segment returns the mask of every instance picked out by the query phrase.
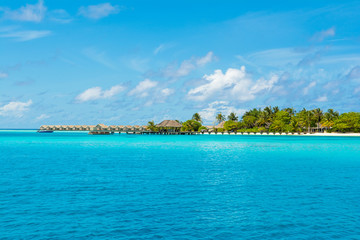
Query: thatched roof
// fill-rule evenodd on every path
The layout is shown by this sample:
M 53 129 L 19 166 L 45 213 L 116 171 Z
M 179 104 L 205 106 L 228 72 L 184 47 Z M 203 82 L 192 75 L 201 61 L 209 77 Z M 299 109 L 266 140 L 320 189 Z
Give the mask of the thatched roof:
M 183 126 L 178 122 L 174 120 L 165 120 L 155 126 L 160 127 L 170 127 L 179 128 Z
M 225 121 L 224 121 L 220 123 L 216 126 L 214 127 L 217 128 L 224 128 Z

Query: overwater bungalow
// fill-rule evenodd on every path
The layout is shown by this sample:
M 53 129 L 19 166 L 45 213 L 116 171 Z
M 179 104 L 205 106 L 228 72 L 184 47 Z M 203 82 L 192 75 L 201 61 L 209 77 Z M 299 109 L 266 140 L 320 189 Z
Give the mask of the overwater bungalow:
M 111 132 L 119 131 L 118 128 L 118 126 L 112 125 L 109 126 Z
M 180 133 L 180 130 L 182 126 L 178 121 L 172 120 L 165 120 L 155 126 L 159 128 L 159 132 L 162 133 L 166 134 L 168 133 L 172 134 L 173 133 Z
M 69 126 L 65 126 L 65 130 L 68 131 L 73 131 L 74 130 L 74 126 L 72 125 L 67 125 Z
M 89 134 L 94 135 L 107 135 L 111 134 L 111 131 L 109 127 L 103 124 L 99 124 L 95 126 L 90 128 L 90 130 Z
M 140 126 L 139 130 L 145 132 L 148 130 L 147 127 L 148 126 Z
M 40 130 L 47 130 L 49 126 L 45 125 L 42 125 L 40 128 Z

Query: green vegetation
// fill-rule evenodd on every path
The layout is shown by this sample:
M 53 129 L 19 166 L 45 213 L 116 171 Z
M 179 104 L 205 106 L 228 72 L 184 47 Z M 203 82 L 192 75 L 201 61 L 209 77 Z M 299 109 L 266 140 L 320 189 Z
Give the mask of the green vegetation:
M 234 114 L 233 112 L 229 114 L 228 119 L 230 121 L 238 121 L 238 118 L 235 113 Z
M 360 113 L 352 112 L 348 112 L 350 113 L 345 113 L 340 115 L 337 119 L 334 120 L 333 128 L 335 131 L 344 132 L 360 132 Z
M 198 132 L 208 131 L 207 130 L 207 128 L 205 126 L 201 126 L 198 130 Z
M 153 122 L 155 121 L 149 121 L 147 127 L 150 131 L 156 132 L 160 129 L 157 128 L 155 123 Z
M 221 123 L 221 122 L 225 121 L 225 116 L 220 112 L 221 113 L 217 114 L 216 119 L 217 123 Z
M 240 121 L 234 121 L 231 114 L 228 118 L 229 120 L 225 122 L 224 127 L 226 131 L 249 132 L 262 132 L 260 133 L 269 132 L 289 133 L 300 132 L 321 132 L 325 131 L 332 132 L 360 132 L 360 113 L 352 112 L 340 114 L 332 109 L 330 109 L 326 112 L 318 108 L 311 110 L 302 109 L 301 111 L 297 112 L 292 108 L 286 108 L 281 110 L 277 107 L 266 107 L 263 109 L 257 109 L 255 108 L 244 113 Z
M 188 120 L 183 123 L 182 122 L 182 126 L 181 131 L 190 132 L 197 132 L 201 126 L 202 126 L 200 122 L 193 120 Z
M 305 108 L 298 112 L 292 108 L 287 108 L 281 109 L 278 107 L 273 107 L 269 106 L 262 109 L 254 108 L 244 113 L 240 119 L 234 112 L 230 113 L 227 117 L 220 112 L 216 116 L 215 124 L 219 124 L 210 130 L 218 133 L 225 132 L 252 133 L 264 133 L 273 132 L 284 133 L 307 132 L 339 132 L 343 133 L 348 132 L 360 132 L 360 113 L 356 112 L 352 112 L 340 114 L 332 109 L 328 109 L 326 112 L 318 108 L 310 110 L 305 109 Z M 201 132 L 208 131 L 207 127 L 202 126 L 202 119 L 199 113 L 195 113 L 192 117 L 192 119 L 184 122 L 178 122 L 182 124 L 181 131 L 186 132 Z M 147 128 L 152 131 L 158 131 L 158 129 L 154 123 L 154 121 L 149 121 Z
M 198 122 L 202 123 L 202 121 L 201 117 L 199 113 L 196 113 L 192 116 L 192 120 L 194 120 Z

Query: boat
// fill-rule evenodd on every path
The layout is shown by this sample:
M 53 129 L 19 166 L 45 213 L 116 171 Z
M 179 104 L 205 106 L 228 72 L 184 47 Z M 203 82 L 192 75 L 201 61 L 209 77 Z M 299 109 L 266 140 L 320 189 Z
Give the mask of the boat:
M 51 130 L 39 130 L 36 132 L 41 133 L 53 133 L 53 131 Z

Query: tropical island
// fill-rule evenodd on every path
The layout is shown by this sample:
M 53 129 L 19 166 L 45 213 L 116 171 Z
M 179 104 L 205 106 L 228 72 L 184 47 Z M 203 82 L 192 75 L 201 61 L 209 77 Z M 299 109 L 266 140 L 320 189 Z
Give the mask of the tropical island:
M 319 108 L 307 110 L 305 108 L 298 112 L 292 108 L 286 108 L 282 109 L 270 106 L 263 109 L 259 108 L 252 109 L 244 113 L 240 119 L 234 111 L 227 116 L 220 112 L 216 116 L 213 126 L 203 125 L 202 116 L 198 113 L 193 114 L 192 118 L 183 122 L 178 120 L 165 120 L 158 124 L 150 120 L 146 126 L 115 125 L 107 126 L 103 124 L 93 125 L 44 125 L 40 127 L 39 132 L 66 131 L 89 131 L 89 134 L 110 134 L 116 132 L 122 132 L 138 134 L 180 134 L 211 133 L 215 134 L 219 133 L 240 134 L 246 133 L 251 134 L 258 133 L 262 134 L 267 133 L 280 134 L 299 133 L 297 134 L 308 133 L 360 133 L 360 113 L 354 112 L 340 113 L 330 108 L 325 112 Z

